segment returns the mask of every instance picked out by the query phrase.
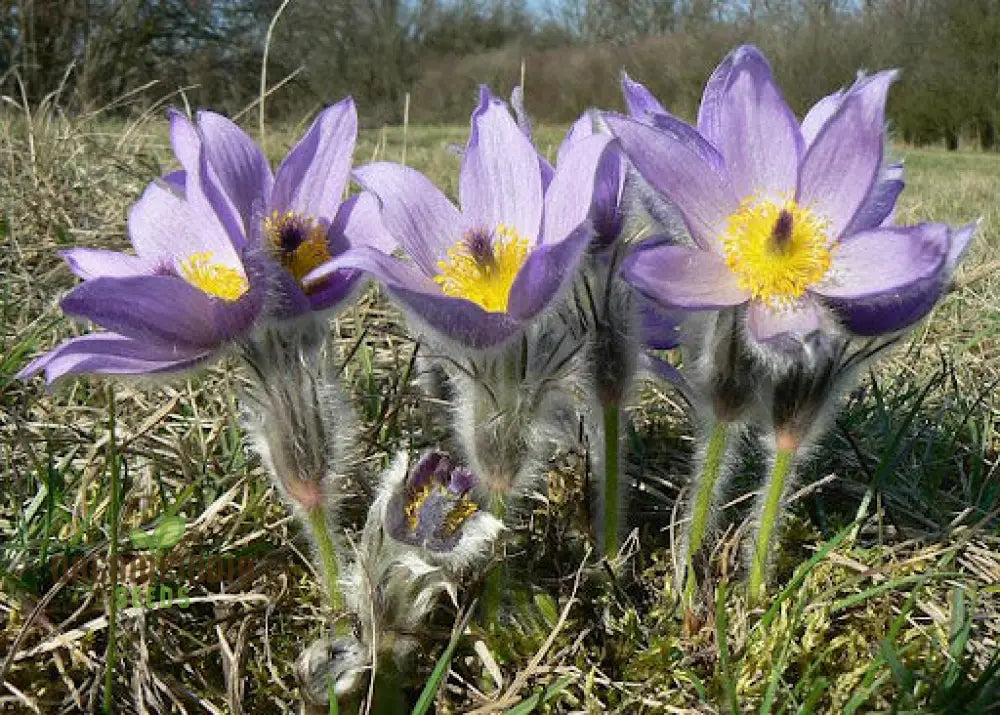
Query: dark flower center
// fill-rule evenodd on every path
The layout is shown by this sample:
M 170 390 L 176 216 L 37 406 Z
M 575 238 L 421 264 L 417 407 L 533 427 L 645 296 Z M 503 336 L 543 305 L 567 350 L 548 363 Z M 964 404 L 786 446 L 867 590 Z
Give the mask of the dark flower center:
M 784 250 L 790 243 L 793 233 L 793 229 L 794 223 L 792 214 L 786 209 L 782 209 L 779 214 L 772 230 L 772 240 L 775 247 L 780 250 Z
M 495 266 L 496 260 L 492 233 L 484 229 L 471 229 L 464 237 L 469 256 L 482 268 L 487 269 Z
M 290 253 L 295 251 L 309 236 L 311 227 L 301 217 L 295 216 L 283 221 L 279 224 L 276 237 L 278 247 L 281 251 Z

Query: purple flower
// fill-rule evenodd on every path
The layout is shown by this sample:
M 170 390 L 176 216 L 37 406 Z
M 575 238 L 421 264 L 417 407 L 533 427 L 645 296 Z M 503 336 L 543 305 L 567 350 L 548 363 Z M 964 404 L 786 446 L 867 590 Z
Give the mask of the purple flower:
M 546 189 L 537 152 L 501 102 L 484 87 L 471 121 L 472 130 L 463 158 L 459 183 L 460 211 L 422 174 L 399 164 L 380 162 L 357 169 L 353 175 L 360 184 L 380 199 L 384 223 L 413 262 L 399 260 L 367 246 L 352 250 L 306 277 L 306 286 L 325 278 L 333 271 L 349 267 L 370 272 L 381 281 L 390 294 L 421 321 L 440 334 L 472 349 L 489 348 L 505 341 L 551 304 L 574 269 L 592 233 L 586 221 L 590 207 L 580 197 L 592 194 L 596 168 L 612 138 L 595 135 L 571 148 Z
M 249 329 L 260 310 L 264 292 L 257 278 L 259 267 L 248 259 L 225 225 L 226 208 L 210 191 L 214 178 L 201 150 L 189 141 L 195 129 L 179 115 L 172 118 L 171 140 L 184 169 L 150 184 L 130 212 L 127 226 L 135 255 L 103 250 L 79 248 L 62 253 L 72 271 L 85 281 L 65 296 L 60 306 L 67 315 L 90 320 L 108 331 L 71 339 L 31 363 L 17 375 L 23 380 L 45 369 L 48 383 L 73 373 L 138 374 L 173 372 L 191 368 L 217 355 L 220 349 Z
M 695 247 L 656 243 L 639 248 L 626 262 L 625 275 L 640 291 L 666 306 L 688 309 L 717 309 L 746 304 L 748 330 L 759 342 L 786 334 L 803 335 L 840 324 L 852 334 L 871 335 L 903 329 L 926 315 L 937 299 L 974 230 L 973 224 L 956 231 L 937 223 L 898 228 L 886 225 L 902 185 L 898 167 L 884 166 L 885 95 L 898 73 L 890 71 L 859 79 L 851 88 L 821 100 L 800 127 L 778 90 L 767 61 L 755 47 L 745 46 L 734 50 L 715 71 L 705 88 L 696 130 L 666 113 L 641 86 L 625 85 L 630 111 L 643 121 L 606 114 L 606 121 L 641 175 L 680 210 Z
M 467 523 L 482 516 L 478 506 L 469 495 L 478 482 L 467 468 L 455 464 L 446 453 L 432 451 L 424 454 L 417 463 L 410 468 L 402 484 L 395 487 L 387 505 L 385 519 L 387 532 L 396 540 L 410 545 L 423 547 L 433 552 L 445 552 L 454 550 L 461 540 Z
M 214 184 L 220 201 L 229 208 L 227 224 L 234 236 L 262 255 L 272 257 L 270 314 L 281 316 L 334 307 L 344 301 L 358 285 L 359 271 L 333 271 L 305 287 L 301 281 L 308 273 L 354 246 L 363 245 L 390 252 L 396 244 L 382 224 L 374 196 L 363 193 L 344 200 L 357 133 L 357 113 L 350 97 L 321 111 L 301 140 L 291 149 L 274 174 L 260 148 L 236 124 L 218 114 L 202 111 L 197 118 L 198 137 L 203 141 L 208 162 L 217 180 Z

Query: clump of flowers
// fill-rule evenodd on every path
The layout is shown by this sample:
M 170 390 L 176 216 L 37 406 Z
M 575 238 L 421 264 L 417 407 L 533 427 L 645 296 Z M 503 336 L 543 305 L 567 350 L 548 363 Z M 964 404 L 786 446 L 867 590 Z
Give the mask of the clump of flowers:
M 64 313 L 88 319 L 109 331 L 72 339 L 31 363 L 19 375 L 24 378 L 44 369 L 50 382 L 71 373 L 150 374 L 186 371 L 230 351 L 238 357 L 250 382 L 244 398 L 244 423 L 277 488 L 309 527 L 322 564 L 331 605 L 341 607 L 335 537 L 336 507 L 348 494 L 348 459 L 356 423 L 353 411 L 341 391 L 327 341 L 327 324 L 315 313 L 341 307 L 363 277 L 358 271 L 335 271 L 305 288 L 301 281 L 305 274 L 354 245 L 372 245 L 389 251 L 394 244 L 381 222 L 375 198 L 361 193 L 343 201 L 358 124 L 353 101 L 348 98 L 323 111 L 273 174 L 260 148 L 228 118 L 201 111 L 194 123 L 174 110 L 170 114 L 172 148 L 182 168 L 151 184 L 129 214 L 129 232 L 136 255 L 82 248 L 64 253 L 70 268 L 85 281 L 62 300 Z
M 644 91 L 632 87 L 630 106 L 644 121 L 608 114 L 604 118 L 645 180 L 679 209 L 694 245 L 658 243 L 635 252 L 625 264 L 626 277 L 642 292 L 665 307 L 716 313 L 702 333 L 701 371 L 712 422 L 700 481 L 696 483 L 687 543 L 688 555 L 701 544 L 726 448 L 725 426 L 737 419 L 766 422 L 757 409 L 763 401 L 778 406 L 778 415 L 790 412 L 779 406 L 810 403 L 798 399 L 801 390 L 833 396 L 836 389 L 817 389 L 814 380 L 792 380 L 788 377 L 804 369 L 814 377 L 843 372 L 827 357 L 820 359 L 810 339 L 816 335 L 847 339 L 898 333 L 924 317 L 938 300 L 972 233 L 972 226 L 956 231 L 937 223 L 902 227 L 887 225 L 902 184 L 899 169 L 885 161 L 885 100 L 896 71 L 861 77 L 847 90 L 823 99 L 800 125 L 785 103 L 763 55 L 754 46 L 736 48 L 715 71 L 706 86 L 695 129 L 664 112 Z M 785 440 L 807 428 L 801 425 L 823 411 L 792 410 L 799 431 L 791 432 L 785 419 L 782 443 L 772 447 L 773 468 L 758 509 L 760 526 L 751 563 L 750 590 L 755 598 L 761 591 L 768 547 L 795 452 Z
M 594 171 L 579 171 L 580 166 L 594 166 L 607 147 L 608 137 L 571 148 L 566 167 L 550 172 L 505 105 L 484 87 L 471 120 L 471 133 L 463 154 L 459 182 L 459 210 L 419 171 L 383 161 L 356 169 L 354 175 L 359 184 L 379 198 L 383 221 L 407 256 L 401 259 L 367 246 L 351 250 L 306 277 L 306 285 L 344 268 L 368 271 L 406 313 L 446 376 L 454 396 L 454 430 L 464 458 L 482 482 L 494 514 L 505 515 L 509 500 L 539 478 L 547 446 L 563 425 L 560 406 L 573 399 L 580 371 L 571 366 L 583 343 L 572 339 L 553 321 L 553 312 L 571 281 L 592 234 L 588 220 L 589 204 L 578 199 L 594 193 Z
M 629 116 L 588 112 L 571 126 L 553 166 L 534 146 L 520 87 L 507 105 L 482 87 L 460 169 L 458 207 L 417 170 L 384 161 L 353 171 L 362 192 L 345 199 L 358 125 L 351 98 L 324 109 L 275 171 L 249 135 L 218 113 L 170 114 L 171 145 L 182 168 L 152 182 L 128 214 L 133 254 L 77 248 L 63 254 L 81 283 L 61 300 L 65 314 L 93 322 L 103 330 L 67 341 L 22 369 L 22 379 L 44 371 L 49 384 L 72 374 L 153 375 L 188 371 L 228 353 L 236 356 L 248 382 L 242 398 L 244 426 L 272 481 L 312 536 L 330 605 L 340 616 L 333 633 L 305 649 L 296 669 L 309 704 L 357 707 L 370 691 L 382 712 L 404 712 L 399 680 L 425 636 L 428 617 L 446 593 L 456 603 L 463 577 L 484 566 L 486 621 L 495 626 L 501 590 L 504 520 L 515 500 L 541 481 L 554 445 L 577 440 L 581 415 L 597 447 L 598 540 L 607 558 L 617 554 L 621 527 L 622 415 L 641 367 L 676 384 L 692 407 L 698 433 L 694 477 L 685 507 L 684 558 L 676 579 L 690 609 L 695 607 L 698 570 L 743 433 L 760 435 L 769 470 L 755 507 L 755 527 L 748 557 L 750 600 L 762 598 L 773 541 L 796 470 L 827 427 L 841 395 L 855 383 L 856 375 L 928 314 L 943 294 L 977 227 L 929 223 L 895 226 L 895 203 L 903 188 L 902 167 L 885 156 L 885 101 L 896 71 L 860 77 L 850 87 L 821 99 L 800 123 L 788 108 L 761 52 L 748 45 L 730 52 L 708 80 L 694 127 L 672 116 L 643 85 L 622 76 Z M 445 452 L 429 451 L 412 463 L 403 452 L 378 476 L 363 528 L 354 535 L 342 525 L 341 505 L 361 494 L 353 467 L 358 419 L 343 389 L 325 317 L 347 304 L 366 275 L 374 277 L 407 316 L 440 390 L 451 402 L 452 429 L 463 464 Z M 682 346 L 682 371 L 649 353 Z

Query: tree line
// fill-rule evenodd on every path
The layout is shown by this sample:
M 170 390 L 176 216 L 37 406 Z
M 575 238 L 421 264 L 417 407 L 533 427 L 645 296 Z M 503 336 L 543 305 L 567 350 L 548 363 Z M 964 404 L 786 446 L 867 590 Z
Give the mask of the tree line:
M 693 116 L 706 75 L 732 45 L 755 41 L 769 55 L 791 105 L 800 111 L 831 89 L 851 83 L 856 69 L 902 68 L 904 77 L 892 93 L 889 114 L 898 137 L 913 144 L 974 142 L 986 149 L 995 148 L 1000 117 L 1000 0 L 547 0 L 543 3 L 515 0 L 290 0 L 273 26 L 268 65 L 268 86 L 282 83 L 266 105 L 273 118 L 297 118 L 347 94 L 356 96 L 365 121 L 371 124 L 402 121 L 405 94 L 410 93 L 411 121 L 465 122 L 478 83 L 487 82 L 503 93 L 519 81 L 523 62 L 529 108 L 540 121 L 568 121 L 588 106 L 620 107 L 619 74 L 623 68 L 685 117 Z M 183 91 L 188 103 L 234 113 L 254 101 L 259 91 L 261 62 L 269 27 L 284 0 L 0 0 L 0 93 L 37 103 L 52 95 L 69 111 L 130 111 L 167 93 Z

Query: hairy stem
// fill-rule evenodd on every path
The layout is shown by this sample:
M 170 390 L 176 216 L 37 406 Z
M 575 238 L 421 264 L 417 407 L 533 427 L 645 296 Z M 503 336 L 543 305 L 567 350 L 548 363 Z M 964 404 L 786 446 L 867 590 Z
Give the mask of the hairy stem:
M 603 532 L 604 553 L 606 558 L 610 559 L 617 555 L 619 546 L 619 482 L 620 410 L 618 403 L 605 403 L 603 407 L 604 463 L 603 513 L 604 517 Z
M 308 510 L 308 522 L 313 534 L 320 558 L 322 570 L 330 606 L 336 611 L 342 611 L 344 607 L 344 600 L 339 585 L 339 569 L 336 551 L 330 530 L 324 505 L 320 504 Z
M 111 497 L 109 522 L 109 595 L 107 619 L 108 623 L 108 635 L 105 659 L 105 680 L 103 698 L 103 711 L 109 715 L 113 712 L 113 686 L 114 668 L 117 657 L 117 637 L 116 633 L 117 621 L 118 543 L 120 511 L 120 478 L 118 457 L 115 436 L 115 405 L 113 389 L 108 389 L 109 421 L 108 460 L 110 464 L 110 482 Z
M 756 539 L 751 565 L 748 588 L 750 601 L 757 602 L 762 597 L 771 539 L 775 529 L 785 485 L 793 467 L 795 452 L 789 449 L 779 449 L 776 454 L 774 463 L 766 487 L 766 494 Z
M 686 575 L 684 592 L 688 605 L 692 605 L 697 586 L 693 563 L 695 554 L 700 550 L 704 540 L 716 487 L 722 468 L 723 460 L 728 443 L 729 423 L 724 421 L 717 421 L 711 428 L 700 478 L 697 483 L 697 490 L 691 503 L 691 516 L 688 529 L 686 560 Z
M 496 624 L 500 608 L 501 596 L 505 580 L 505 565 L 502 559 L 501 562 L 493 567 L 486 576 L 482 598 L 484 625 L 489 626 Z M 502 497 L 495 496 L 491 499 L 490 511 L 503 523 L 506 513 L 506 503 Z M 498 545 L 503 549 L 503 534 L 497 540 Z

